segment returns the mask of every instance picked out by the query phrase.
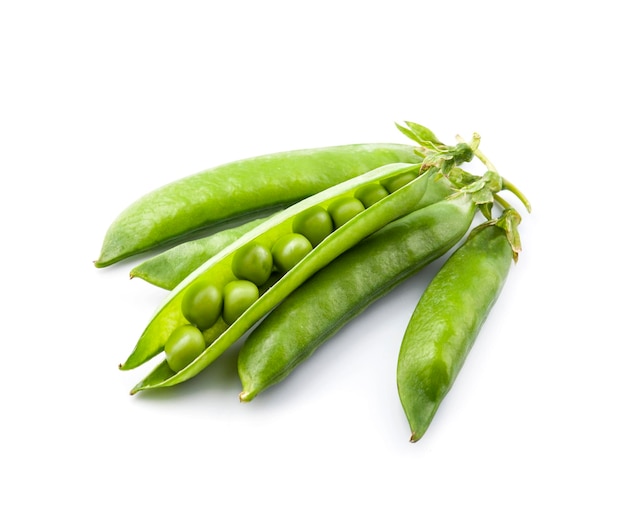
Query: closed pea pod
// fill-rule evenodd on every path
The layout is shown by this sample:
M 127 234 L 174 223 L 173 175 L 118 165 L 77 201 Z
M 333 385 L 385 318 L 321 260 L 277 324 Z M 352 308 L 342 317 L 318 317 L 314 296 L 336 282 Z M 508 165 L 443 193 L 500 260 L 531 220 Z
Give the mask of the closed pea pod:
M 310 276 L 370 234 L 412 211 L 426 189 L 428 176 L 424 175 L 353 218 L 326 238 L 297 264 L 261 295 L 239 318 L 229 325 L 222 321 L 203 333 L 208 345 L 199 357 L 182 370 L 175 373 L 164 364 L 157 366 L 133 391 L 173 385 L 193 377 L 213 361 L 249 329 Z M 185 322 L 180 310 L 181 300 L 190 286 L 197 281 L 207 277 L 223 288 L 227 284 L 236 279 L 231 268 L 233 254 L 245 244 L 253 241 L 269 246 L 284 234 L 292 232 L 292 224 L 295 216 L 306 209 L 318 205 L 326 206 L 338 198 L 353 196 L 354 190 L 363 184 L 396 174 L 416 165 L 392 164 L 377 169 L 328 189 L 321 193 L 306 199 L 276 215 L 243 236 L 209 260 L 187 277 L 171 292 L 146 328 L 129 357 L 119 368 L 126 370 L 137 367 L 161 352 L 165 341 L 174 329 Z
M 415 442 L 423 436 L 444 398 L 452 386 L 481 328 L 500 293 L 515 255 L 505 230 L 496 224 L 485 224 L 474 230 L 466 240 L 445 263 L 425 290 L 408 324 L 400 349 L 397 368 L 397 384 L 399 396 L 411 429 L 411 441 Z
M 357 144 L 277 153 L 233 162 L 182 178 L 144 195 L 121 212 L 106 231 L 99 258 L 93 263 L 98 267 L 103 267 L 148 250 L 177 242 L 195 233 L 231 220 L 254 216 L 284 207 L 339 183 L 389 163 L 418 163 L 420 159 L 411 146 L 392 144 Z
M 350 320 L 360 314 L 365 308 L 423 267 L 449 250 L 468 230 L 476 209 L 468 197 L 453 200 L 444 200 L 409 214 L 391 223 L 344 254 L 313 276 L 267 316 L 249 335 L 239 354 L 238 369 L 243 389 L 239 398 L 243 401 L 250 401 L 261 392 L 283 379 Z

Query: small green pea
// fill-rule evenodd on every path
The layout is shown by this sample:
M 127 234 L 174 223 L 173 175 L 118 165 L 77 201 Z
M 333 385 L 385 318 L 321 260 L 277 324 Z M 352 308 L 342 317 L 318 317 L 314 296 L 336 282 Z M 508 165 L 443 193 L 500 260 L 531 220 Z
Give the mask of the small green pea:
M 314 248 L 317 245 L 332 232 L 334 228 L 332 219 L 329 213 L 322 206 L 314 206 L 299 214 L 294 218 L 292 228 L 294 233 L 299 233 L 306 237 Z
M 366 184 L 357 189 L 355 193 L 355 197 L 361 201 L 365 208 L 369 207 L 380 200 L 388 195 L 388 191 L 379 183 L 369 183 L 371 184 Z
M 290 233 L 282 236 L 274 243 L 271 250 L 274 261 L 278 270 L 283 273 L 287 272 L 292 268 L 300 261 L 311 251 L 313 247 L 311 243 L 306 237 L 301 234 L 295 233 Z
M 340 198 L 331 203 L 328 207 L 328 211 L 332 218 L 336 228 L 337 228 L 343 225 L 348 221 L 361 212 L 365 210 L 363 203 L 359 199 L 352 197 L 343 197 L 345 198 Z
M 181 310 L 184 317 L 192 324 L 198 327 L 201 331 L 209 328 L 215 324 L 221 313 L 223 300 L 221 290 L 206 280 L 191 285 L 181 301 Z
M 233 257 L 232 266 L 232 272 L 237 278 L 251 281 L 258 286 L 262 285 L 269 279 L 273 266 L 273 260 L 270 250 L 262 244 L 254 242 L 250 242 L 238 250 Z
M 418 174 L 415 172 L 409 171 L 394 176 L 384 180 L 380 182 L 386 190 L 391 193 L 399 189 L 418 177 Z
M 183 325 L 174 330 L 166 342 L 164 348 L 166 359 L 170 368 L 176 372 L 180 371 L 192 362 L 203 352 L 206 347 L 205 341 L 201 331 L 197 328 L 191 325 Z
M 258 288 L 253 282 L 246 280 L 235 280 L 226 284 L 224 288 L 224 304 L 222 316 L 225 322 L 230 325 L 242 315 L 259 297 L 259 292 Z

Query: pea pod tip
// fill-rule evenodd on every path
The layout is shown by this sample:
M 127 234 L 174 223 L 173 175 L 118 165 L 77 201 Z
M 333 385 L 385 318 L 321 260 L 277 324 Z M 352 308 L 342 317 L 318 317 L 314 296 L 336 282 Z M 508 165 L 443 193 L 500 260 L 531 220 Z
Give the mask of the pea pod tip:
M 409 441 L 411 443 L 415 443 L 419 441 L 423 435 L 421 434 L 417 434 L 416 432 L 412 432 Z
M 239 401 L 243 403 L 250 402 L 254 397 L 254 395 L 250 392 L 246 391 L 242 391 L 239 395 Z

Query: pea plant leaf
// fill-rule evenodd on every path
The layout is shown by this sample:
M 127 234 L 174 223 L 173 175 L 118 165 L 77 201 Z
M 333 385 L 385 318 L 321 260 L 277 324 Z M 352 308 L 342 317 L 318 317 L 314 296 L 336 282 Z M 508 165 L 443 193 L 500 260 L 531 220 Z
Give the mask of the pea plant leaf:
M 397 123 L 395 124 L 397 128 L 397 129 L 410 139 L 414 141 L 423 146 L 422 144 L 422 140 L 415 135 L 411 130 Z
M 472 184 L 481 178 L 466 171 L 459 167 L 453 167 L 449 172 L 447 176 L 448 180 L 450 180 L 454 186 L 458 188 L 462 188 L 471 184 Z
M 513 251 L 513 257 L 515 262 L 517 262 L 518 256 L 522 249 L 521 240 L 518 229 L 518 227 L 521 222 L 521 217 L 515 209 L 511 208 L 507 208 L 496 222 L 496 225 L 502 228 L 505 232 L 510 245 Z
M 419 142 L 422 145 L 427 148 L 429 147 L 435 149 L 444 149 L 448 147 L 445 144 L 441 142 L 431 130 L 422 125 L 409 121 L 405 121 L 409 131 L 415 136 L 415 140 Z

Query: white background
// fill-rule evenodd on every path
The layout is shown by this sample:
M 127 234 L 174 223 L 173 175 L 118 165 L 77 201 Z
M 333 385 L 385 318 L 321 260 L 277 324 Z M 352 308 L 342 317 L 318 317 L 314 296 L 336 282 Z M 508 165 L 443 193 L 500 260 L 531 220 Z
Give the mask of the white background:
M 2 342 L 0 384 L 0 493 L 3 513 L 363 513 L 568 513 L 625 514 L 625 364 L 622 190 L 624 175 L 624 52 L 626 40 L 618 1 L 532 1 L 517 3 L 476 1 L 294 2 L 69 2 L 2 2 L 0 9 L 0 122 Z M 280 150 L 374 141 L 406 142 L 393 125 L 405 119 L 427 125 L 446 141 L 480 132 L 485 154 L 531 198 L 534 209 L 521 226 L 524 251 L 457 381 L 423 440 L 412 445 L 395 388 L 396 356 L 403 329 L 434 267 L 408 282 L 339 333 L 286 381 L 247 405 L 239 404 L 235 349 L 193 381 L 169 391 L 130 397 L 127 391 L 150 370 L 117 371 L 165 292 L 127 277 L 134 260 L 102 271 L 92 267 L 108 224 L 130 202 L 161 184 L 224 162 Z

